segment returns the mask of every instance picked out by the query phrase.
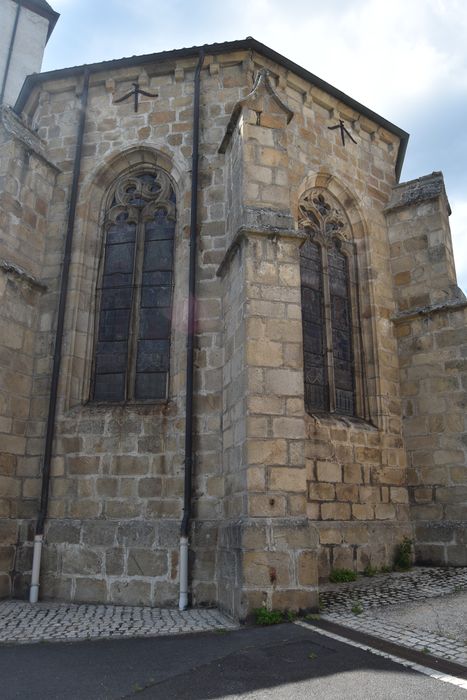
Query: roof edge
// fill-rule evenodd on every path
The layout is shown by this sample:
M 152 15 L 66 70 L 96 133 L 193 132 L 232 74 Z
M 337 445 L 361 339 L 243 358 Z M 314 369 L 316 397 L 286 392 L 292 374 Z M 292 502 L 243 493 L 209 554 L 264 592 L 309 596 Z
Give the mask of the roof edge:
M 81 74 L 86 67 L 92 74 L 105 70 L 160 61 L 166 61 L 198 55 L 201 49 L 210 54 L 216 54 L 244 50 L 253 50 L 294 73 L 308 82 L 329 94 L 401 139 L 395 168 L 397 180 L 399 180 L 409 137 L 408 133 L 320 78 L 252 37 L 246 39 L 191 47 L 106 61 L 30 75 L 26 78 L 13 110 L 19 113 L 23 110 L 30 93 L 36 85 L 51 80 L 70 77 Z

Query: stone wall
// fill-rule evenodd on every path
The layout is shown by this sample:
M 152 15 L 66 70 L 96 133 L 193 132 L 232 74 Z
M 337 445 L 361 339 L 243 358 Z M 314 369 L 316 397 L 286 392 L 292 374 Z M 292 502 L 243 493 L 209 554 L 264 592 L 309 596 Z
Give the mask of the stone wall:
M 303 387 L 301 337 L 300 286 L 297 277 L 298 246 L 302 238 L 286 227 L 294 224 L 289 215 L 286 160 L 286 120 L 283 108 L 266 91 L 263 74 L 250 97 L 235 106 L 231 117 L 236 127 L 224 151 L 227 163 L 225 197 L 236 201 L 236 209 L 228 219 L 228 247 L 219 272 L 223 280 L 224 338 L 225 357 L 224 378 L 223 450 L 225 483 L 224 520 L 220 530 L 219 600 L 226 609 L 240 619 L 248 619 L 255 608 L 262 607 L 296 610 L 317 608 L 316 532 L 306 518 L 306 486 L 303 456 Z M 259 124 L 254 109 L 261 111 Z
M 22 518 L 34 517 L 37 507 L 37 481 L 28 469 L 26 451 L 27 421 L 30 407 L 32 380 L 32 351 L 37 297 L 40 292 L 18 269 L 0 262 L 0 335 L 2 339 L 0 353 L 0 561 L 0 597 L 7 596 L 14 592 L 17 581 L 16 571 L 20 571 L 25 563 L 17 549 L 17 543 L 29 538 L 27 526 L 22 527 Z
M 318 575 L 325 578 L 332 568 L 390 565 L 396 545 L 412 533 L 407 490 L 407 460 L 402 428 L 403 409 L 408 416 L 408 368 L 425 346 L 412 345 L 421 330 L 412 325 L 406 342 L 400 315 L 427 301 L 421 268 L 432 271 L 430 303 L 441 303 L 444 279 L 453 298 L 452 257 L 447 238 L 435 241 L 425 263 L 417 264 L 424 249 L 419 233 L 411 235 L 405 200 L 392 201 L 399 138 L 346 105 L 261 55 L 242 52 L 206 57 L 201 80 L 200 172 L 195 373 L 195 453 L 191 550 L 192 599 L 195 604 L 217 604 L 243 620 L 261 605 L 290 609 L 316 608 Z M 189 222 L 193 84 L 196 56 L 177 61 L 114 68 L 91 76 L 70 274 L 41 596 L 57 599 L 167 605 L 176 603 L 178 584 L 178 539 L 182 508 Z M 102 218 L 107 194 L 117 177 L 144 167 L 162 167 L 172 179 L 177 197 L 176 264 L 169 399 L 163 406 L 100 406 L 89 401 L 95 321 L 95 294 L 102 243 Z M 355 345 L 360 359 L 358 418 L 305 414 L 299 252 L 305 234 L 297 227 L 299 197 L 316 187 L 332 195 L 348 218 L 357 273 L 352 288 Z M 40 296 L 31 360 L 34 391 L 22 461 L 37 490 L 47 407 L 65 229 L 75 151 L 82 78 L 68 75 L 44 85 L 27 103 L 24 115 L 47 145 L 46 157 L 60 169 L 47 213 L 47 232 L 39 268 L 46 291 Z M 135 82 L 158 98 L 142 97 L 136 114 L 131 101 L 114 104 Z M 342 144 L 339 132 L 328 129 L 344 118 L 357 142 Z M 434 227 L 425 201 L 415 217 Z M 413 458 L 413 448 L 410 418 L 405 423 L 407 445 Z M 463 373 L 462 364 L 439 370 Z M 455 362 L 462 362 L 463 345 L 458 347 Z M 454 324 L 460 319 L 459 309 L 448 318 Z M 417 265 L 412 272 L 407 266 L 414 255 Z M 461 392 L 462 376 L 456 375 L 456 388 Z M 28 562 L 21 567 L 27 581 Z
M 242 542 L 241 519 L 244 512 L 244 502 L 249 479 L 245 464 L 244 449 L 246 426 L 247 378 L 245 371 L 245 273 L 242 252 L 232 255 L 233 251 L 220 270 L 222 282 L 222 314 L 224 321 L 224 330 L 222 340 L 224 351 L 222 409 L 222 441 L 223 523 L 220 528 L 218 546 L 219 552 L 217 577 L 219 582 L 218 592 L 220 605 L 228 611 L 239 610 L 241 603 L 241 560 Z
M 363 400 L 358 419 L 349 420 L 335 416 L 305 416 L 305 460 L 307 477 L 307 512 L 320 534 L 319 575 L 326 578 L 331 568 L 346 566 L 360 570 L 369 565 L 391 564 L 395 548 L 404 535 L 411 535 L 406 480 L 406 456 L 402 435 L 402 421 L 396 343 L 390 321 L 394 308 L 394 301 L 386 224 L 383 212 L 395 183 L 394 167 L 397 150 L 397 138 L 316 88 L 309 89 L 296 77 L 278 74 L 277 91 L 286 95 L 288 107 L 293 110 L 294 116 L 288 127 L 287 160 L 291 190 L 290 211 L 294 219 L 298 219 L 298 200 L 303 193 L 318 186 L 335 197 L 348 218 L 352 233 L 357 270 L 356 302 L 352 311 L 360 320 L 359 341 L 363 367 Z M 358 146 L 342 145 L 338 131 L 329 132 L 328 128 L 340 118 L 350 125 Z
M 396 330 L 400 333 L 401 387 L 405 397 L 407 416 L 405 423 L 405 436 L 410 462 L 408 479 L 411 502 L 411 515 L 414 520 L 417 561 L 422 564 L 453 565 L 467 565 L 466 531 L 467 521 L 467 427 L 466 418 L 467 396 L 467 302 L 456 307 L 419 315 L 398 322 Z
M 434 174 L 402 184 L 395 190 L 388 212 L 389 235 L 391 242 L 391 263 L 394 275 L 398 312 L 394 319 L 398 345 L 404 413 L 404 437 L 409 459 L 408 480 L 417 557 L 419 563 L 445 565 L 467 565 L 467 555 L 465 534 L 467 518 L 467 429 L 466 417 L 467 397 L 467 302 L 457 287 L 448 219 L 450 213 L 441 173 Z
M 227 182 L 226 197 L 233 184 L 243 192 L 242 217 L 231 217 L 230 254 L 242 257 L 234 278 L 245 276 L 246 302 L 246 347 L 244 351 L 247 373 L 247 440 L 246 467 L 250 478 L 245 485 L 250 517 L 268 518 L 272 525 L 284 514 L 290 524 L 306 514 L 309 522 L 307 555 L 312 563 L 309 584 L 316 583 L 316 539 L 322 532 L 319 574 L 325 578 L 332 567 L 347 566 L 361 570 L 368 566 L 391 565 L 396 545 L 411 532 L 406 481 L 406 457 L 401 434 L 401 408 L 399 399 L 396 347 L 389 318 L 394 305 L 382 204 L 388 196 L 393 153 L 384 140 L 380 147 L 390 154 L 384 163 L 388 175 L 375 168 L 379 190 L 374 187 L 368 192 L 373 200 L 371 210 L 361 210 L 346 187 L 326 169 L 344 170 L 342 178 L 350 186 L 359 188 L 360 180 L 349 178 L 343 150 L 337 147 L 327 154 L 325 138 L 315 143 L 312 133 L 325 128 L 325 113 L 313 102 L 309 122 L 294 90 L 288 90 L 288 106 L 273 104 L 268 94 L 257 89 L 242 103 L 237 126 L 226 154 L 230 164 L 231 180 Z M 345 207 L 350 219 L 356 243 L 361 284 L 359 295 L 365 365 L 365 404 L 361 421 L 305 415 L 303 403 L 303 360 L 300 299 L 299 245 L 302 239 L 294 231 L 297 200 L 290 199 L 289 184 L 296 182 L 295 194 L 314 186 L 328 188 Z M 267 580 L 267 561 L 277 555 L 273 534 L 269 536 L 265 553 L 251 553 L 242 590 L 251 605 L 270 604 L 276 597 Z M 298 583 L 292 575 L 288 586 L 298 586 L 300 602 L 289 589 L 284 597 L 298 607 L 314 599 L 302 581 Z M 241 558 L 246 559 L 239 528 L 227 543 Z M 305 176 L 319 152 L 321 174 Z M 263 566 L 265 573 L 256 594 L 249 576 L 256 577 Z M 374 285 L 375 274 L 371 261 L 378 265 L 378 286 Z M 295 558 L 292 535 L 288 549 Z M 297 109 L 287 127 L 292 107 Z M 296 570 L 290 564 L 285 567 L 289 572 Z
M 349 568 L 361 572 L 368 566 L 379 568 L 392 565 L 396 548 L 404 536 L 412 537 L 412 528 L 409 518 L 409 512 L 405 458 L 401 437 L 388 435 L 369 425 L 326 419 L 310 418 L 308 424 L 310 438 L 307 448 L 308 508 L 309 517 L 316 519 L 319 532 L 320 551 L 319 574 L 324 580 L 333 568 Z
M 62 363 L 41 596 L 77 600 L 105 600 L 174 605 L 178 589 L 178 543 L 183 491 L 183 473 L 185 350 L 193 85 L 195 58 L 157 68 L 150 77 L 142 68 L 116 71 L 103 82 L 98 77 L 91 80 L 71 268 Z M 96 283 L 102 239 L 101 219 L 106 193 L 120 173 L 154 165 L 165 169 L 174 181 L 177 197 L 177 218 L 174 309 L 169 400 L 164 406 L 140 407 L 97 406 L 88 402 L 92 359 Z M 208 604 L 217 601 L 216 557 L 217 531 L 223 493 L 221 445 L 221 403 L 223 355 L 220 281 L 215 272 L 224 254 L 226 204 L 223 199 L 223 158 L 216 155 L 227 113 L 242 94 L 244 75 L 228 61 L 206 59 L 201 106 L 200 227 L 197 274 L 197 335 L 195 357 L 195 453 L 193 511 L 192 597 L 195 604 Z M 61 168 L 58 185 L 64 196 L 55 200 L 49 213 L 49 232 L 43 269 L 48 291 L 42 300 L 40 327 L 35 349 L 36 390 L 33 409 L 36 422 L 45 425 L 50 377 L 50 350 L 53 345 L 58 286 L 80 106 L 81 79 L 62 82 L 60 91 L 42 91 L 38 105 L 32 101 L 27 117 L 48 145 L 47 153 Z M 135 116 L 132 103 L 113 105 L 114 98 L 127 91 L 137 77 L 140 85 L 158 93 L 157 103 L 143 98 Z M 39 464 L 44 441 L 30 441 L 31 460 Z M 217 100 L 219 80 L 225 81 L 225 106 Z
M 224 473 L 225 477 L 224 520 L 220 529 L 219 601 L 228 611 L 241 619 L 249 618 L 254 609 L 261 607 L 295 610 L 317 609 L 317 536 L 314 526 L 306 519 L 306 484 L 303 452 L 303 378 L 294 365 L 301 364 L 301 333 L 295 336 L 291 332 L 296 314 L 300 315 L 299 288 L 288 290 L 288 303 L 274 299 L 278 277 L 287 274 L 291 260 L 297 263 L 298 243 L 287 238 L 272 240 L 267 231 L 261 234 L 257 231 L 243 234 L 233 257 L 226 261 L 224 270 L 225 345 L 226 351 L 224 405 Z
M 45 288 L 41 280 L 41 266 L 44 256 L 49 201 L 52 197 L 56 170 L 44 157 L 41 144 L 37 137 L 22 126 L 8 108 L 1 108 L 0 123 L 0 596 L 22 592 L 22 572 L 30 566 L 21 544 L 31 538 L 30 519 L 36 517 L 40 483 L 37 465 L 31 457 L 28 442 L 35 439 L 37 426 L 31 419 L 36 386 L 34 382 L 34 344 L 38 331 L 38 311 Z

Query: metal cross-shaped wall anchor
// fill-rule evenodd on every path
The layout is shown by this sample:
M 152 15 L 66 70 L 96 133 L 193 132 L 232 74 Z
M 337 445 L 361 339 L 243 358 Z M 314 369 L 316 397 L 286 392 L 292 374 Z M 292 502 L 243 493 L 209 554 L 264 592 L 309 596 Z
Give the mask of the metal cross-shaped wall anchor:
M 131 84 L 135 87 L 122 97 L 114 101 L 114 104 L 116 104 L 124 101 L 130 97 L 134 95 L 134 111 L 138 113 L 139 99 L 139 95 L 142 95 L 150 97 L 158 97 L 158 94 L 153 94 L 146 91 L 140 89 L 138 81 Z
M 352 142 L 357 143 L 357 142 L 352 136 L 345 126 L 344 122 L 341 118 L 336 126 L 328 127 L 329 130 L 341 129 L 340 130 L 342 142 L 342 145 L 345 146 L 345 133 L 350 138 Z

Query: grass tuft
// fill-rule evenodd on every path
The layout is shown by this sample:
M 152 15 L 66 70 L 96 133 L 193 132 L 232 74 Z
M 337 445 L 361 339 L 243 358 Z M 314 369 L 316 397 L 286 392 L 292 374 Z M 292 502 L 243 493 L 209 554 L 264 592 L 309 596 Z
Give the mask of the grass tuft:
M 329 576 L 329 581 L 333 583 L 337 583 L 355 581 L 357 578 L 357 574 L 352 570 L 344 568 L 338 568 L 332 570 Z
M 256 625 L 270 625 L 279 624 L 284 621 L 284 616 L 282 612 L 278 610 L 268 610 L 264 607 L 253 610 Z

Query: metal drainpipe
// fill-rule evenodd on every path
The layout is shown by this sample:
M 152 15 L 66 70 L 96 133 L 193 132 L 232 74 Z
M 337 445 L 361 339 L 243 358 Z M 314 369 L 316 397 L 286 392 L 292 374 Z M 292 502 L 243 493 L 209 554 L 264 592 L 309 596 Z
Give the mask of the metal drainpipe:
M 191 201 L 189 276 L 188 307 L 186 386 L 185 452 L 184 505 L 180 541 L 180 585 L 179 610 L 185 610 L 188 606 L 188 549 L 192 499 L 193 440 L 193 394 L 194 372 L 194 350 L 196 295 L 197 222 L 198 218 L 198 173 L 199 151 L 200 99 L 200 93 L 201 71 L 205 56 L 204 49 L 201 49 L 197 66 L 195 71 L 194 92 L 193 137 L 192 166 Z
M 20 13 L 22 8 L 22 0 L 18 0 L 17 10 L 16 11 L 12 34 L 9 47 L 5 69 L 0 96 L 0 104 L 3 104 L 4 96 L 11 60 L 18 27 Z
M 45 522 L 47 514 L 53 441 L 54 437 L 58 387 L 62 352 L 64 327 L 73 236 L 82 153 L 89 87 L 89 68 L 84 68 L 83 87 L 77 136 L 77 141 L 69 205 L 62 273 L 61 279 L 56 332 L 46 433 L 42 473 L 41 501 L 36 525 L 30 593 L 29 599 L 31 603 L 36 603 L 38 599 L 41 556 Z

